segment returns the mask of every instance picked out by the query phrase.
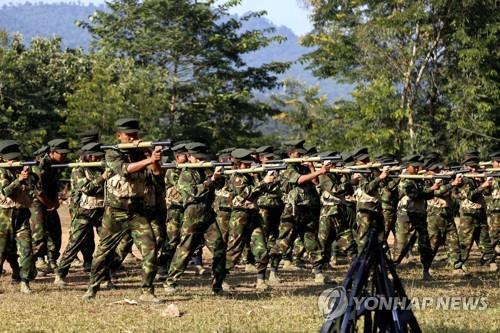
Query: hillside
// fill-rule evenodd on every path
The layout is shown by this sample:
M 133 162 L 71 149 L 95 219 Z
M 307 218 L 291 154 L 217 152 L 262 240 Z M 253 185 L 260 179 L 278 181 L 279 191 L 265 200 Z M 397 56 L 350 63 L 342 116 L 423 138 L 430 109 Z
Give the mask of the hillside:
M 84 21 L 98 9 L 105 10 L 105 5 L 82 4 L 72 3 L 46 4 L 42 3 L 32 4 L 28 2 L 21 5 L 7 5 L 0 8 L 0 28 L 8 31 L 21 33 L 27 43 L 35 36 L 42 36 L 47 37 L 60 36 L 65 46 L 72 48 L 81 47 L 88 50 L 91 38 L 87 31 L 79 28 L 75 25 L 75 21 L 80 20 Z M 288 39 L 283 44 L 275 44 L 251 54 L 245 59 L 249 65 L 259 65 L 266 62 L 275 61 L 295 61 L 309 50 L 299 45 L 298 36 L 294 34 L 292 30 L 285 26 L 276 26 L 265 18 L 251 20 L 244 26 L 244 30 L 253 29 L 262 29 L 274 26 L 277 34 L 284 36 Z M 293 65 L 290 70 L 281 78 L 292 78 L 297 79 L 309 85 L 320 84 L 322 92 L 332 99 L 349 97 L 350 86 L 337 84 L 333 81 L 327 80 L 319 81 L 299 63 Z

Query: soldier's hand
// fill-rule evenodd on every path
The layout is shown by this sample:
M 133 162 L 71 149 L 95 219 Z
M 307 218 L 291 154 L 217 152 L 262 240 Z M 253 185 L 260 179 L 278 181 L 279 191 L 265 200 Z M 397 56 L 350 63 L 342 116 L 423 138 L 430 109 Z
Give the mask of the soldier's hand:
M 492 184 L 493 184 L 491 179 L 487 179 L 481 186 L 481 187 L 486 188 L 488 188 L 492 186 Z
M 431 186 L 431 190 L 435 191 L 436 190 L 440 188 L 441 184 L 439 181 L 439 183 L 437 182 L 435 183 Z
M 214 172 L 211 178 L 212 180 L 213 181 L 214 181 L 221 178 L 222 174 L 222 168 L 221 166 L 217 166 L 214 170 Z
M 390 170 L 389 166 L 384 166 L 382 170 L 382 172 L 379 176 L 379 179 L 383 180 L 384 179 L 388 177 L 390 172 Z
M 452 186 L 460 186 L 458 185 L 462 184 L 462 177 L 459 173 L 452 182 Z
M 101 176 L 103 178 L 101 179 L 108 180 L 111 175 L 111 172 L 109 170 L 105 170 Z
M 274 176 L 273 174 L 268 172 L 264 178 L 263 177 L 263 182 L 267 184 L 269 184 L 273 182 L 274 182 Z
M 329 172 L 331 168 L 331 164 L 329 163 L 327 164 L 325 164 L 321 167 L 320 172 L 321 174 L 325 174 Z
M 19 181 L 21 181 L 21 182 L 27 179 L 28 179 L 29 175 L 29 171 L 28 168 L 25 167 L 20 173 L 18 177 Z
M 161 159 L 161 147 L 157 146 L 153 152 L 151 154 L 150 159 L 151 163 L 155 163 L 160 161 Z

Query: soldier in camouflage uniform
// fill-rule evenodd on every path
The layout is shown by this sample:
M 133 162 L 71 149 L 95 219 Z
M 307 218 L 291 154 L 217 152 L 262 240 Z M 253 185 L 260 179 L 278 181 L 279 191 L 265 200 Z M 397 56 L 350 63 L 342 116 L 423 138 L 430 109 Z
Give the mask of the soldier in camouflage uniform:
M 161 157 L 161 147 L 156 147 L 149 157 L 145 158 L 144 152 L 140 149 L 123 150 L 115 149 L 108 149 L 105 155 L 106 167 L 109 177 L 106 182 L 105 209 L 102 225 L 99 235 L 101 241 L 94 254 L 90 280 L 88 289 L 82 299 L 87 300 L 93 299 L 99 289 L 100 283 L 106 278 L 117 246 L 124 236 L 130 232 L 134 242 L 141 252 L 143 260 L 142 293 L 139 299 L 144 302 L 160 303 L 154 295 L 153 281 L 156 273 L 156 246 L 154 233 L 146 216 L 144 198 L 145 192 L 146 170 L 149 166 L 155 175 L 161 175 L 160 161 Z M 138 143 L 139 122 L 135 119 L 128 118 L 116 120 L 117 138 L 122 143 Z
M 480 260 L 481 264 L 490 264 L 491 270 L 496 271 L 495 257 L 496 257 L 491 241 L 488 229 L 485 206 L 484 195 L 490 185 L 482 183 L 476 178 L 463 177 L 459 195 L 460 203 L 460 243 L 462 258 L 464 264 L 467 260 L 474 241 L 478 243 L 482 256 Z M 463 165 L 472 172 L 476 172 L 479 168 L 479 158 L 475 156 L 469 156 L 463 161 Z
M 500 177 L 488 179 L 482 184 L 488 188 L 487 195 L 487 203 L 488 225 L 489 226 L 491 242 L 494 249 L 499 245 L 500 237 Z M 489 155 L 492 160 L 492 164 L 493 168 L 500 168 L 500 152 L 495 152 Z
M 355 194 L 357 200 L 356 215 L 357 230 L 356 228 L 358 252 L 362 250 L 366 242 L 369 230 L 373 227 L 377 230 L 379 241 L 384 242 L 384 225 L 380 195 L 381 190 L 387 183 L 388 172 L 385 168 L 382 172 L 375 168 L 371 168 L 372 174 L 360 174 L 358 173 L 353 175 L 353 181 L 358 184 Z M 353 152 L 352 156 L 356 165 L 365 165 L 369 166 L 370 162 L 367 148 L 363 147 Z
M 69 271 L 71 264 L 77 256 L 78 252 L 90 244 L 94 244 L 94 227 L 99 232 L 101 227 L 104 210 L 104 192 L 105 182 L 108 177 L 108 173 L 104 172 L 104 168 L 91 168 L 77 167 L 72 170 L 72 189 L 77 200 L 78 205 L 75 209 L 73 218 L 71 222 L 71 227 L 69 241 L 59 263 L 55 279 L 54 284 L 58 286 L 66 286 L 65 278 Z M 92 142 L 83 146 L 80 152 L 82 161 L 89 162 L 95 162 L 100 161 L 104 155 L 100 148 L 100 143 Z M 89 259 L 85 258 L 85 263 L 92 264 L 92 257 Z M 89 251 L 88 248 L 83 251 Z
M 448 260 L 449 266 L 453 268 L 455 274 L 463 274 L 460 248 L 457 228 L 454 219 L 451 199 L 453 188 L 457 187 L 460 183 L 460 179 L 457 178 L 452 181 L 447 182 L 440 179 L 435 180 L 434 198 L 427 201 L 427 218 L 428 230 L 431 248 L 434 256 L 436 255 L 439 248 L 446 244 L 447 248 Z M 440 173 L 443 167 L 437 160 L 426 162 L 427 173 L 431 175 Z
M 257 272 L 257 283 L 256 288 L 260 290 L 265 290 L 269 288 L 265 281 L 267 265 L 269 260 L 265 235 L 262 226 L 262 221 L 257 203 L 260 194 L 274 182 L 274 175 L 267 174 L 262 181 L 257 180 L 252 174 L 234 174 L 229 180 L 232 192 L 234 193 L 230 223 L 229 238 L 226 257 L 226 268 L 228 271 L 233 268 L 241 255 L 246 244 L 250 243 L 250 249 L 255 259 Z M 235 164 L 238 169 L 247 169 L 256 161 L 251 157 L 252 151 L 244 149 L 235 149 L 231 154 Z
M 164 284 L 165 291 L 170 294 L 176 292 L 177 282 L 184 271 L 192 255 L 196 249 L 203 241 L 212 253 L 213 259 L 212 265 L 213 277 L 212 291 L 217 294 L 222 292 L 222 284 L 226 273 L 225 264 L 225 245 L 220 231 L 215 219 L 215 214 L 211 207 L 215 190 L 215 182 L 220 176 L 220 172 L 217 168 L 212 177 L 207 177 L 204 169 L 182 169 L 176 187 L 182 197 L 184 210 L 179 244 L 176 250 L 171 263 L 167 278 Z M 191 163 L 197 163 L 209 159 L 206 145 L 199 143 L 191 143 L 186 145 Z
M 229 238 L 229 223 L 231 215 L 232 207 L 232 202 L 234 195 L 231 188 L 229 181 L 229 177 L 223 175 L 216 183 L 215 198 L 213 205 L 213 208 L 216 214 L 216 222 L 222 234 L 223 239 L 225 244 L 227 245 Z M 222 150 L 218 153 L 218 158 L 219 162 L 231 162 L 231 152 L 236 148 L 230 148 Z
M 283 255 L 292 244 L 294 238 L 297 234 L 303 241 L 313 267 L 313 271 L 316 283 L 325 283 L 326 279 L 322 272 L 322 262 L 321 249 L 317 237 L 318 216 L 315 213 L 314 208 L 319 206 L 319 197 L 315 187 L 318 176 L 327 173 L 329 169 L 328 165 L 323 166 L 320 170 L 315 170 L 312 163 L 308 166 L 297 163 L 289 163 L 286 170 L 282 171 L 281 176 L 281 183 L 285 206 L 281 217 L 279 229 L 279 236 L 275 246 L 271 251 L 271 256 L 272 260 L 269 281 L 271 283 L 280 283 L 277 273 L 279 263 Z M 303 146 L 304 140 L 297 141 L 288 143 L 289 149 L 289 156 L 292 158 L 298 158 L 303 156 L 306 152 Z
M 423 268 L 423 280 L 432 280 L 429 271 L 432 262 L 433 254 L 430 243 L 426 219 L 426 200 L 431 200 L 434 196 L 434 192 L 439 188 L 439 184 L 435 184 L 430 188 L 425 187 L 424 181 L 419 179 L 401 179 L 399 186 L 399 191 L 400 199 L 398 203 L 398 215 L 396 225 L 397 242 L 394 251 L 397 264 L 401 261 L 413 244 L 415 237 L 418 239 L 418 249 L 420 253 L 420 258 Z M 410 175 L 417 174 L 422 164 L 420 155 L 412 155 L 405 159 L 406 168 L 404 173 Z
M 37 176 L 37 182 L 35 185 L 35 197 L 30 209 L 31 213 L 30 227 L 31 227 L 33 247 L 33 255 L 37 260 L 36 265 L 39 273 L 43 275 L 57 268 L 57 262 L 61 245 L 61 223 L 57 210 L 60 204 L 58 193 L 60 174 L 58 170 L 50 167 L 55 163 L 64 163 L 67 153 L 70 151 L 68 141 L 63 139 L 55 139 L 49 142 L 49 152 L 42 157 L 37 166 L 33 167 L 33 171 Z M 44 261 L 44 254 L 48 254 L 49 264 Z
M 345 197 L 354 194 L 354 190 L 350 181 L 350 177 L 346 175 L 333 173 L 329 173 L 319 176 L 319 182 L 322 208 L 320 214 L 318 238 L 322 253 L 323 263 L 327 265 L 330 260 L 333 241 L 337 241 L 338 248 L 351 256 L 355 254 L 355 249 L 353 246 L 353 237 L 349 221 L 346 217 Z M 337 155 L 337 153 L 331 152 L 326 152 L 321 154 L 325 156 Z
M 32 254 L 32 243 L 31 232 L 29 224 L 30 214 L 29 208 L 33 199 L 34 183 L 36 183 L 36 176 L 30 173 L 29 168 L 25 167 L 19 170 L 6 168 L 0 170 L 0 274 L 1 274 L 3 263 L 7 257 L 18 259 L 18 264 L 21 282 L 20 287 L 20 291 L 27 294 L 31 293 L 29 282 L 34 279 L 36 275 L 36 271 Z M 5 161 L 16 161 L 20 159 L 21 155 L 19 146 L 17 142 L 10 140 L 0 141 L 0 154 Z

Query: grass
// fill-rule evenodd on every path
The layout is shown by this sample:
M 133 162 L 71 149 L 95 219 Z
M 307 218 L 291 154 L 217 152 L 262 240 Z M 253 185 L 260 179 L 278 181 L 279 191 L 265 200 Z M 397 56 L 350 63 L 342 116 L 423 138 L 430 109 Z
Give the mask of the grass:
M 10 277 L 6 275 L 0 277 L 0 332 L 80 332 L 95 331 L 118 332 L 318 332 L 323 319 L 318 310 L 317 303 L 318 294 L 328 287 L 314 285 L 310 270 L 297 272 L 287 271 L 281 272 L 285 282 L 268 293 L 260 294 L 253 293 L 254 275 L 238 270 L 230 275 L 229 282 L 235 286 L 235 292 L 223 297 L 215 297 L 210 294 L 209 277 L 197 277 L 190 268 L 183 278 L 180 292 L 174 296 L 165 296 L 160 283 L 156 284 L 158 296 L 166 301 L 165 305 L 135 305 L 111 304 L 124 298 L 137 299 L 140 291 L 140 265 L 136 262 L 126 262 L 126 271 L 120 273 L 116 282 L 119 289 L 110 291 L 102 290 L 93 303 L 82 302 L 80 298 L 86 289 L 88 278 L 79 267 L 72 269 L 69 276 L 70 285 L 62 290 L 52 285 L 53 275 L 39 278 L 32 284 L 34 295 L 23 295 L 18 292 L 18 286 L 10 284 Z M 488 308 L 482 311 L 441 311 L 428 309 L 414 312 L 424 332 L 498 332 L 500 328 L 500 287 L 497 273 L 488 272 L 486 268 L 478 266 L 479 257 L 476 249 L 469 263 L 472 276 L 466 277 L 453 276 L 444 266 L 444 261 L 437 262 L 433 270 L 434 281 L 424 285 L 420 279 L 420 270 L 417 265 L 407 265 L 397 270 L 410 297 L 465 296 L 487 296 Z M 339 284 L 348 267 L 344 264 L 326 273 Z M 172 303 L 178 307 L 183 316 L 171 317 L 162 315 L 163 310 Z

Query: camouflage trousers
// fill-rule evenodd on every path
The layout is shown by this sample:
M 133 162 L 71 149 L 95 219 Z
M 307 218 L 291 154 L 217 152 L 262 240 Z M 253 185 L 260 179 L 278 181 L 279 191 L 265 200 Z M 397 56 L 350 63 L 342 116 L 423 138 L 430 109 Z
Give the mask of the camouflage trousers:
M 101 282 L 107 278 L 110 266 L 115 258 L 115 250 L 126 235 L 130 233 L 134 243 L 140 251 L 142 256 L 142 267 L 143 273 L 141 286 L 144 292 L 152 292 L 154 289 L 153 282 L 156 272 L 156 247 L 155 236 L 150 224 L 145 216 L 143 207 L 138 204 L 128 210 L 124 210 L 106 207 L 103 218 L 102 226 L 99 234 L 100 242 L 94 254 L 92 265 L 89 289 L 97 291 Z
M 17 260 L 17 266 L 14 262 L 13 273 L 15 268 L 19 270 L 21 280 L 27 282 L 33 280 L 36 276 L 36 272 L 34 259 L 32 255 L 32 244 L 31 231 L 29 225 L 30 211 L 26 208 L 0 208 L 0 273 L 1 273 L 4 262 L 7 259 L 12 262 Z
M 166 241 L 164 247 L 165 262 L 163 264 L 167 272 L 177 247 L 180 242 L 181 230 L 183 218 L 183 214 L 184 210 L 182 207 L 167 207 L 166 222 Z
M 226 249 L 221 232 L 215 220 L 215 213 L 203 203 L 188 205 L 184 211 L 180 235 L 180 242 L 176 249 L 169 269 L 168 276 L 165 282 L 165 286 L 176 286 L 179 279 L 185 270 L 192 255 L 199 245 L 204 242 L 212 254 L 213 259 L 212 263 L 213 281 L 212 289 L 217 290 L 222 290 L 222 283 L 225 277 L 226 271 L 225 267 L 226 257 Z
M 259 207 L 259 214 L 261 219 L 261 223 L 264 234 L 266 240 L 267 246 L 268 251 L 274 247 L 277 239 L 279 235 L 279 228 L 280 220 L 283 209 L 283 207 L 278 206 L 274 207 Z
M 233 209 L 231 214 L 229 235 L 229 239 L 226 256 L 226 269 L 231 270 L 238 261 L 243 251 L 246 244 L 248 243 L 256 264 L 257 272 L 261 274 L 266 272 L 267 266 L 269 260 L 266 239 L 262 226 L 261 216 L 257 210 L 249 210 Z
M 165 245 L 166 239 L 166 227 L 165 220 L 166 218 L 164 213 L 157 210 L 153 207 L 146 207 L 146 217 L 150 223 L 154 234 L 157 252 L 157 265 L 164 265 L 166 261 Z
M 384 223 L 383 216 L 380 212 L 367 210 L 358 210 L 356 213 L 356 227 L 357 241 L 356 239 L 357 246 L 359 253 L 364 248 L 370 228 L 374 227 L 377 231 L 379 241 L 384 243 Z
M 92 262 L 92 257 L 95 246 L 94 239 L 94 228 L 96 228 L 99 233 L 101 226 L 104 210 L 103 208 L 99 208 L 90 210 L 81 208 L 76 213 L 71 223 L 71 227 L 68 245 L 66 246 L 58 266 L 57 273 L 60 276 L 64 277 L 68 274 L 71 264 L 77 256 L 78 252 L 81 251 L 84 255 L 84 262 Z
M 338 249 L 350 255 L 354 255 L 355 251 L 354 238 L 347 219 L 345 219 L 340 206 L 328 206 L 326 205 L 321 208 L 318 233 L 318 239 L 323 259 L 323 263 L 329 263 L 332 253 L 332 245 L 334 241 L 337 241 L 335 245 Z
M 303 242 L 305 248 L 315 272 L 321 272 L 322 260 L 321 249 L 317 237 L 318 215 L 316 214 L 317 210 L 306 207 L 293 206 L 286 204 L 282 214 L 279 229 L 279 235 L 276 242 L 276 246 L 271 249 L 270 254 L 272 260 L 271 265 L 276 270 L 283 256 L 291 247 L 296 237 L 300 238 Z
M 384 221 L 384 238 L 387 240 L 391 231 L 395 238 L 396 237 L 396 233 L 395 228 L 397 217 L 397 210 L 391 209 L 383 209 L 382 213 Z
M 492 246 L 495 249 L 496 246 L 499 245 L 500 237 L 500 211 L 494 211 L 489 213 L 488 219 L 488 223 L 490 235 Z
M 453 215 L 450 213 L 443 210 L 434 210 L 436 211 L 429 212 L 427 216 L 428 231 L 433 257 L 436 255 L 440 247 L 446 244 L 448 260 L 448 265 L 453 268 L 460 268 L 462 264 L 460 246 L 457 228 L 455 224 Z
M 431 265 L 433 257 L 427 226 L 426 214 L 424 213 L 406 212 L 405 214 L 398 214 L 396 225 L 396 234 L 397 242 L 394 251 L 394 259 L 398 262 L 405 256 L 412 247 L 416 239 L 418 242 L 418 248 L 420 255 L 420 260 L 424 269 L 429 269 Z
M 223 239 L 226 246 L 229 240 L 229 229 L 231 214 L 231 209 L 229 208 L 219 208 L 216 212 L 216 222 L 222 234 Z
M 469 256 L 474 241 L 478 245 L 482 255 L 481 260 L 481 264 L 490 263 L 495 261 L 496 254 L 491 242 L 487 223 L 485 213 L 482 211 L 475 213 L 465 213 L 461 212 L 460 217 L 460 242 L 461 254 L 463 262 L 466 262 Z
M 33 256 L 36 258 L 40 258 L 47 254 L 50 262 L 55 263 L 59 257 L 60 253 L 62 232 L 60 219 L 57 211 L 47 211 L 46 209 L 39 201 L 35 200 L 30 208 L 31 214 L 30 225 L 32 236 Z

